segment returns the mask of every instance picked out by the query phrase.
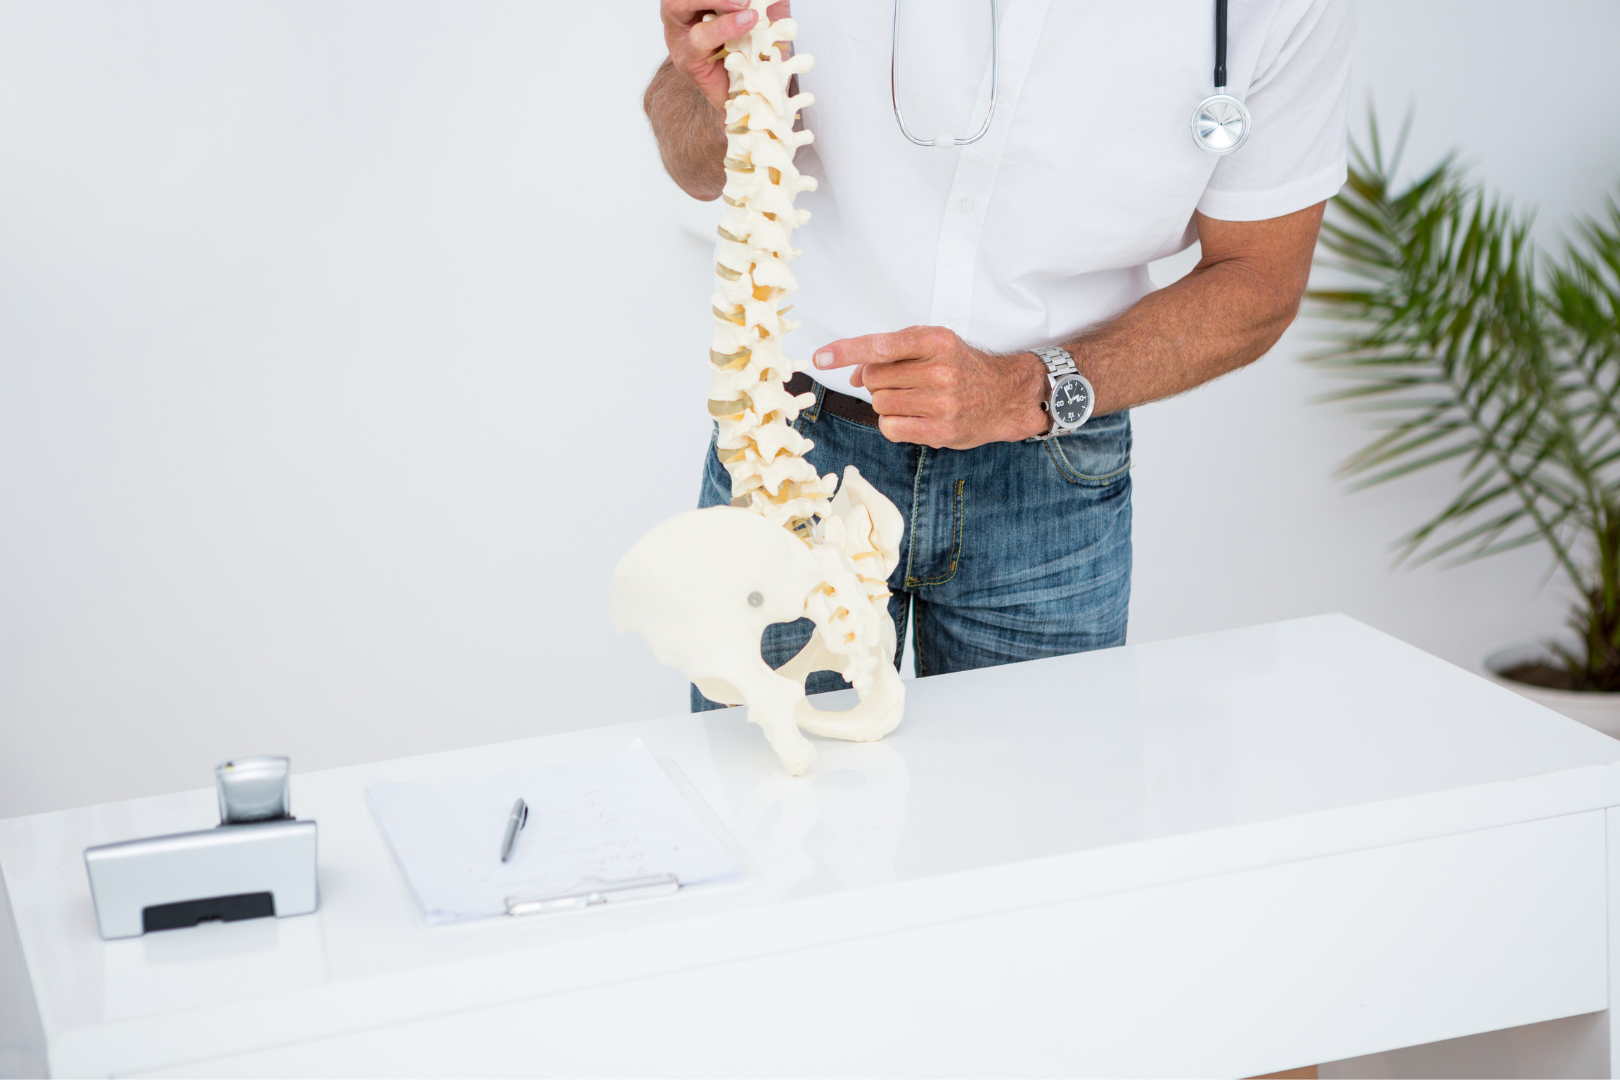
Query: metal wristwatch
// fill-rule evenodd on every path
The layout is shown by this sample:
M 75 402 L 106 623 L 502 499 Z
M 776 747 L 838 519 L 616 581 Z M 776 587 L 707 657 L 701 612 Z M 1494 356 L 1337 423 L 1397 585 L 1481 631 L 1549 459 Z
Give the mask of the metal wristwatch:
M 1091 416 L 1094 406 L 1095 395 L 1091 384 L 1078 370 L 1071 355 L 1064 348 L 1048 346 L 1033 349 L 1034 354 L 1046 364 L 1050 386 L 1050 395 L 1041 408 L 1053 419 L 1049 431 L 1035 438 L 1047 439 L 1072 433 L 1080 428 Z

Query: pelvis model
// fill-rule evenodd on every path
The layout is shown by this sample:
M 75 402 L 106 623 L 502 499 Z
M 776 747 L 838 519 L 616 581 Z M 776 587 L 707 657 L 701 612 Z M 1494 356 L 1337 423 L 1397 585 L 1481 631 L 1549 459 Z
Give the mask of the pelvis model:
M 783 55 L 798 30 L 792 19 L 768 20 L 765 0 L 751 0 L 759 19 L 751 31 L 724 46 L 731 87 L 726 112 L 725 213 L 719 228 L 709 410 L 718 425 L 716 451 L 732 478 L 733 505 L 678 514 L 641 538 L 619 563 L 611 590 L 610 611 L 617 629 L 641 633 L 659 660 L 680 670 L 713 702 L 748 705 L 747 718 L 761 727 L 789 774 L 801 774 L 815 758 L 815 748 L 800 732 L 861 741 L 879 739 L 900 724 L 905 689 L 895 668 L 896 630 L 888 611 L 887 578 L 898 562 L 904 520 L 894 505 L 851 466 L 842 476 L 820 475 L 804 456 L 814 445 L 791 426 L 815 396 L 789 394 L 784 383 L 809 365 L 783 355 L 782 336 L 797 326 L 778 305 L 797 286 L 785 263 L 797 254 L 788 244 L 793 228 L 808 221 L 809 211 L 793 208 L 795 195 L 816 185 L 793 167 L 794 151 L 813 137 L 794 123 L 812 95 L 789 93 L 792 77 L 811 68 L 809 55 Z M 761 636 L 768 625 L 802 618 L 816 624 L 809 643 L 792 661 L 773 671 L 761 656 Z M 817 711 L 806 699 L 804 679 L 819 669 L 836 671 L 854 686 L 860 702 L 847 712 Z

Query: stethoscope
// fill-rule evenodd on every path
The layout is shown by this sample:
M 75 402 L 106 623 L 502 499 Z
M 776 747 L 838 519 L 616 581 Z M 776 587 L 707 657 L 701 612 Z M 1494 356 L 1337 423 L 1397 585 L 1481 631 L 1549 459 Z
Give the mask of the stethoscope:
M 1243 102 L 1225 92 L 1226 80 L 1227 0 L 1215 0 L 1215 64 L 1213 76 L 1215 93 L 1202 101 L 1194 112 L 1191 121 L 1192 136 L 1195 143 L 1206 152 L 1217 155 L 1229 154 L 1239 148 L 1248 138 L 1251 128 L 1250 115 Z
M 1215 0 L 1215 44 L 1214 93 L 1200 102 L 1191 119 L 1192 138 L 1198 147 L 1211 154 L 1222 155 L 1235 151 L 1247 140 L 1251 126 L 1250 115 L 1242 101 L 1226 93 L 1227 0 Z M 903 136 L 914 145 L 946 148 L 971 145 L 982 139 L 989 129 L 996 107 L 999 78 L 999 19 L 995 0 L 990 0 L 992 59 L 989 105 L 983 122 L 975 133 L 969 136 L 955 136 L 943 133 L 932 139 L 920 138 L 908 128 L 899 104 L 897 87 L 898 39 L 901 3 L 895 0 L 891 44 L 891 98 L 895 116 Z

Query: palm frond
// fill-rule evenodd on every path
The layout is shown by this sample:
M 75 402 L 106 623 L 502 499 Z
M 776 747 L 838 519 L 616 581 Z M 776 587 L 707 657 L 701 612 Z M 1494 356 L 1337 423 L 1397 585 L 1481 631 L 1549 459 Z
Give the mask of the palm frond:
M 1368 488 L 1446 464 L 1457 468 L 1459 494 L 1393 545 L 1397 563 L 1453 565 L 1540 542 L 1584 598 L 1576 618 L 1585 643 L 1581 678 L 1620 689 L 1620 204 L 1611 199 L 1604 215 L 1580 221 L 1560 260 L 1541 257 L 1531 239 L 1532 217 L 1468 180 L 1452 155 L 1402 186 L 1395 181 L 1411 118 L 1388 155 L 1373 117 L 1369 146 L 1353 146 L 1348 182 L 1331 205 L 1319 239 L 1318 265 L 1336 275 L 1330 284 L 1306 294 L 1325 344 L 1309 359 L 1341 383 L 1320 397 L 1368 417 L 1374 437 L 1337 468 L 1354 489 Z

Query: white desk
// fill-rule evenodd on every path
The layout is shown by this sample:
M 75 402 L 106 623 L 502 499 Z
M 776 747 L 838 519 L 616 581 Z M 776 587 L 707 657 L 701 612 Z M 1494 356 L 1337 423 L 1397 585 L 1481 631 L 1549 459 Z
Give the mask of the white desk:
M 761 736 L 734 712 L 670 718 L 294 777 L 294 812 L 320 821 L 322 909 L 314 916 L 207 926 L 108 943 L 98 939 L 80 854 L 87 845 L 210 825 L 216 813 L 209 789 L 0 822 L 0 859 L 54 1074 L 956 1074 L 1249 1075 L 1608 1008 L 1611 966 L 1609 876 L 1620 861 L 1620 744 L 1339 615 L 915 681 L 902 728 L 875 745 L 825 743 L 810 775 L 785 777 Z M 748 887 L 557 916 L 430 929 L 420 924 L 361 796 L 365 778 L 430 779 L 608 754 L 638 735 L 683 773 L 758 866 Z

